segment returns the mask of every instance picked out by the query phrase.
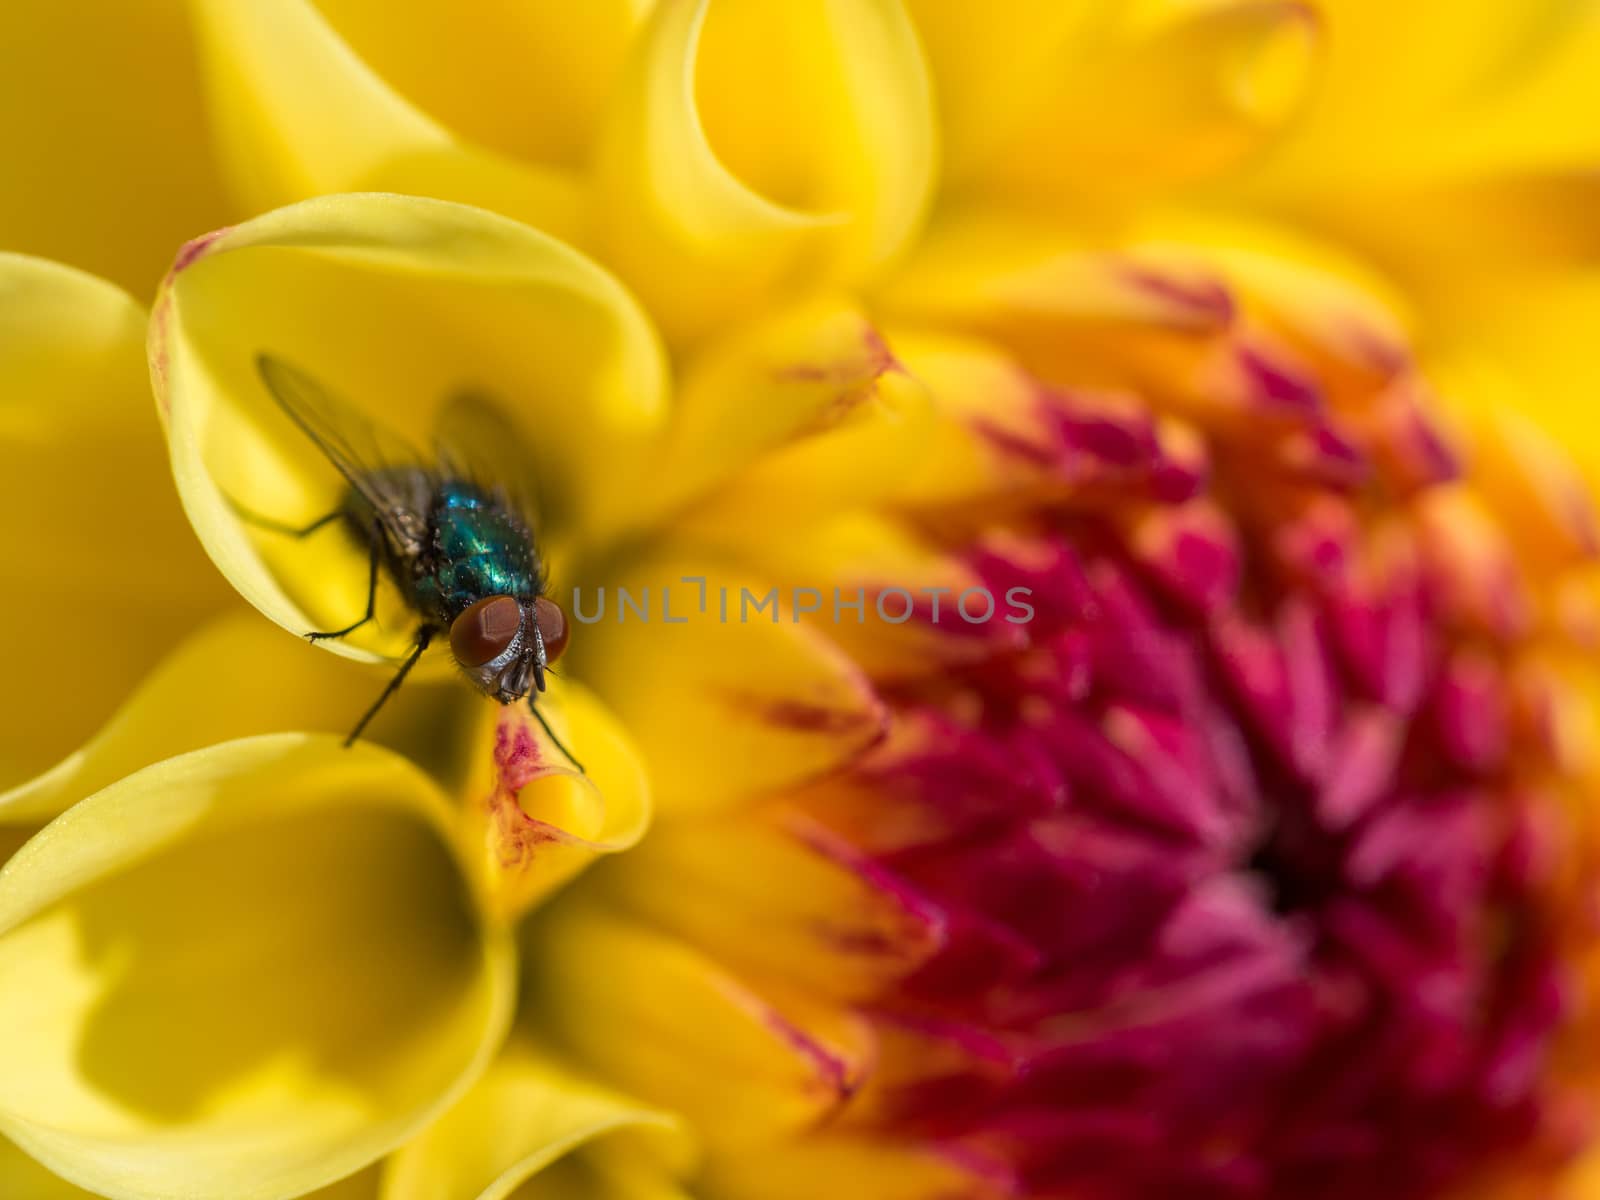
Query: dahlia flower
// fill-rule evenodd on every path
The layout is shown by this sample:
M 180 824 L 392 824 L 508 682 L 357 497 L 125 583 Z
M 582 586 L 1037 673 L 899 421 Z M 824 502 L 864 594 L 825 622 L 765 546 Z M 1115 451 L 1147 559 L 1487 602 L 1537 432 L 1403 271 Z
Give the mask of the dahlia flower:
M 15 0 L 0 39 L 0 387 L 8 683 L 0 767 L 0 1196 L 140 1200 L 1086 1200 L 1584 1197 L 1593 1190 L 1600 562 L 1591 386 L 1600 23 L 1587 4 L 1285 1 L 605 0 L 456 9 L 343 0 L 193 0 L 78 14 Z M 540 549 L 573 637 L 537 712 L 484 699 L 432 652 L 352 747 L 342 741 L 406 653 L 416 622 L 386 584 L 373 622 L 313 647 L 299 635 L 348 625 L 367 597 L 367 550 L 343 532 L 288 538 L 248 514 L 301 526 L 337 507 L 344 483 L 261 385 L 261 354 L 297 365 L 384 432 L 423 445 L 454 394 L 487 396 L 527 445 Z

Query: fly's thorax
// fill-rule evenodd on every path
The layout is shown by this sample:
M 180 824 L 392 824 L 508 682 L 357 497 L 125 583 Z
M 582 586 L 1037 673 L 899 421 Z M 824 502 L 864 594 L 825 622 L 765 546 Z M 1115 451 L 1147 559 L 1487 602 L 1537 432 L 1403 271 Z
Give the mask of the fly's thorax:
M 531 532 L 522 517 L 493 493 L 467 481 L 444 481 L 439 484 L 429 506 L 429 532 L 426 552 L 416 571 L 413 591 L 415 603 L 423 615 L 446 627 L 473 604 L 492 596 L 509 596 L 530 603 L 539 590 L 538 561 Z

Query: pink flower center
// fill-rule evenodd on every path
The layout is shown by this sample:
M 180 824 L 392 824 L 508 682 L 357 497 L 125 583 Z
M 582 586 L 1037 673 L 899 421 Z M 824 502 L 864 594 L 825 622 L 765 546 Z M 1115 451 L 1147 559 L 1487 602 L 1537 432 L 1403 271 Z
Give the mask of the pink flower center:
M 1466 604 L 1460 564 L 1426 538 L 1425 507 L 1454 482 L 1455 464 L 1422 418 L 1376 426 L 1337 420 L 1314 397 L 1273 420 L 1206 435 L 1210 465 L 1172 461 L 1145 420 L 1086 398 L 1046 395 L 1047 439 L 1010 448 L 1033 465 L 1050 460 L 1074 486 L 1013 520 L 1013 540 L 967 551 L 995 592 L 1027 584 L 1038 612 L 1024 648 L 888 690 L 902 734 L 855 770 L 849 804 L 820 804 L 824 817 L 947 915 L 948 945 L 877 1008 L 917 1048 L 889 1072 L 904 1081 L 884 1107 L 889 1122 L 1011 1162 L 1030 1195 L 1166 1200 L 1176 1197 L 1424 1197 L 1501 1154 L 1562 1152 L 1574 1112 L 1548 1078 L 1555 1038 L 1572 1007 L 1552 901 L 1560 885 L 1551 842 L 1550 751 L 1512 697 L 1525 631 L 1512 604 Z

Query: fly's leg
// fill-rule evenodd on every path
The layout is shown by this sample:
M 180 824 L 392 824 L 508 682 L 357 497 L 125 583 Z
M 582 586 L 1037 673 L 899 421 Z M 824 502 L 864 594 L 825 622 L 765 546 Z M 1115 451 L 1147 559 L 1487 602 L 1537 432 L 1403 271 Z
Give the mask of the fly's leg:
M 538 709 L 530 694 L 529 705 L 530 711 L 545 733 L 561 752 L 581 774 L 587 774 L 586 770 L 554 732 L 543 715 Z
M 346 748 L 352 745 L 386 702 L 397 690 L 430 643 L 435 632 L 431 626 L 424 626 L 419 629 L 411 652 L 377 699 L 361 718 L 344 742 Z
M 309 632 L 304 635 L 311 642 L 343 637 L 371 621 L 374 615 L 383 532 L 381 522 L 375 519 L 373 523 L 369 562 L 369 587 L 364 617 L 339 630 Z
M 238 516 L 249 524 L 273 532 L 296 538 L 303 538 L 344 516 L 343 510 L 336 510 L 318 518 L 305 526 L 295 526 L 257 513 L 225 495 L 224 499 L 229 506 Z

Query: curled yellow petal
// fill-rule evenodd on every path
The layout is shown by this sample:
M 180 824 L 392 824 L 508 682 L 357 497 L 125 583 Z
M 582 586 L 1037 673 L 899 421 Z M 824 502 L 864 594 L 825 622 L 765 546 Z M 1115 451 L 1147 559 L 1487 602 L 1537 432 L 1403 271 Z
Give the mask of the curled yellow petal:
M 577 182 L 552 169 L 512 161 L 494 152 L 465 143 L 389 86 L 335 31 L 310 0 L 282 0 L 242 5 L 220 0 L 191 0 L 217 151 L 232 190 L 245 211 L 256 212 L 320 193 L 374 189 L 413 191 L 485 205 L 561 236 L 573 236 L 581 223 Z
M 21 822 L 50 820 L 78 801 L 159 760 L 235 738 L 297 729 L 347 733 L 387 682 L 388 670 L 364 669 L 296 642 L 246 609 L 215 622 L 189 637 L 145 678 L 108 723 L 52 769 L 0 795 L 0 822 Z M 451 711 L 475 699 L 455 681 L 414 681 L 376 717 L 365 736 L 394 746 L 415 745 L 420 733 L 445 727 Z M 220 671 L 232 682 L 219 687 Z M 271 687 L 249 683 L 270 679 Z
M 688 558 L 643 566 L 603 589 L 579 590 L 571 610 L 579 622 L 571 653 L 586 679 L 635 738 L 663 813 L 713 809 L 770 789 L 807 779 L 847 762 L 881 736 L 886 712 L 860 667 L 815 629 L 792 619 L 791 602 L 776 585 L 756 584 L 747 577 L 708 575 L 708 564 Z
M 629 848 L 641 837 L 651 815 L 648 780 L 623 729 L 589 692 L 571 680 L 555 680 L 540 700 L 540 712 L 585 766 L 581 774 L 522 706 L 499 707 L 455 678 L 410 680 L 368 726 L 363 738 L 396 748 L 429 771 L 459 803 L 452 807 L 452 836 L 476 892 L 487 908 L 506 918 L 526 908 L 580 871 L 598 855 Z M 385 686 L 393 670 L 351 663 L 296 642 L 252 612 L 226 618 L 191 638 L 151 674 L 100 732 L 56 767 L 0 797 L 0 822 L 17 822 L 20 839 L 28 824 L 54 817 L 78 800 L 157 761 L 231 739 L 277 731 L 316 730 L 345 735 Z M 271 679 L 272 687 L 216 687 L 219 663 L 246 679 Z
M 795 1130 L 838 1110 L 860 1081 L 871 1047 L 862 1023 L 827 1004 L 787 996 L 774 1001 L 686 943 L 590 906 L 565 906 L 531 931 L 530 961 L 540 965 L 532 980 L 532 1018 L 540 1030 L 562 1041 L 618 1088 L 683 1115 L 710 1147 L 745 1144 Z
M 142 770 L 66 812 L 15 856 L 0 874 L 0 1016 L 16 1036 L 0 1069 L 0 1129 L 63 1177 L 116 1198 L 222 1195 L 248 1200 L 295 1196 L 343 1177 L 405 1141 L 451 1103 L 486 1066 L 508 1023 L 514 972 L 504 934 L 483 925 L 448 849 L 445 804 L 436 787 L 407 761 L 373 747 L 341 748 L 336 738 L 288 734 L 225 743 Z
M 609 259 L 658 313 L 672 336 L 691 337 L 717 321 L 741 314 L 752 300 L 773 287 L 864 277 L 901 249 L 920 221 L 935 174 L 931 95 L 913 30 L 896 0 L 790 0 L 757 6 L 696 0 L 658 6 L 621 78 L 598 150 L 600 240 Z
M 0 623 L 13 632 L 6 654 L 7 695 L 0 708 L 0 789 L 31 776 L 76 746 L 98 726 L 159 656 L 221 603 L 225 593 L 194 543 L 172 494 L 141 360 L 145 314 L 126 294 L 110 284 L 55 263 L 0 253 L 0 502 L 6 515 L 0 546 Z M 93 653 L 84 658 L 83 637 L 92 638 Z
M 524 706 L 480 703 L 472 732 L 464 740 L 466 775 L 459 785 L 461 858 L 474 872 L 487 908 L 508 919 L 530 907 L 590 864 L 597 856 L 626 850 L 638 843 L 651 819 L 650 781 L 623 726 L 586 688 L 570 679 L 560 679 L 539 697 L 539 712 L 577 761 L 567 757 Z
M 296 633 L 342 627 L 363 611 L 367 581 L 366 555 L 336 527 L 301 540 L 252 527 L 239 516 L 239 506 L 282 522 L 307 522 L 337 509 L 345 488 L 330 463 L 275 403 L 254 366 L 264 352 L 303 370 L 365 419 L 421 446 L 429 445 L 437 412 L 452 395 L 468 389 L 487 393 L 522 435 L 538 477 L 541 533 L 556 536 L 616 503 L 637 447 L 664 415 L 664 369 L 658 343 L 643 312 L 613 278 L 571 249 L 514 221 L 460 205 L 388 195 L 344 195 L 305 202 L 201 239 L 186 248 L 160 294 L 150 337 L 151 373 L 168 428 L 173 470 L 185 508 L 208 554 L 243 596 L 273 620 Z M 389 595 L 373 632 L 364 629 L 329 648 L 367 659 L 400 651 L 413 624 Z
M 668 1116 L 596 1086 L 515 1038 L 477 1084 L 432 1126 L 396 1154 L 386 1169 L 384 1200 L 504 1200 L 514 1194 L 522 1198 L 521 1186 L 573 1151 L 596 1138 L 631 1129 L 649 1130 L 657 1137 L 670 1137 L 675 1126 Z

